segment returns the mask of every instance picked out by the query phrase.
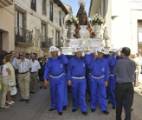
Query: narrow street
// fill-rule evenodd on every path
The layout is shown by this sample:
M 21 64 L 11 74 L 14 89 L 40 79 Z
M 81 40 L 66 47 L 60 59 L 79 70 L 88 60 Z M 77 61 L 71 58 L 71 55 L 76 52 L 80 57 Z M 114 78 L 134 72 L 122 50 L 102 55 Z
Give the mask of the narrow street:
M 88 116 L 84 116 L 79 112 L 81 111 L 75 112 L 77 113 L 72 113 L 71 110 L 71 105 L 69 105 L 69 108 L 64 112 L 63 116 L 59 116 L 56 112 L 57 111 L 51 112 L 48 111 L 49 107 L 49 94 L 48 90 L 40 90 L 34 95 L 32 95 L 30 103 L 26 103 L 20 102 L 17 100 L 16 104 L 9 109 L 5 110 L 1 110 L 0 108 L 0 120 L 95 120 L 93 119 L 100 120 L 115 120 L 115 111 L 111 109 L 111 106 L 109 106 L 109 110 L 110 114 L 108 116 L 104 115 L 98 110 L 94 113 L 91 113 L 90 110 Z M 142 120 L 141 114 L 142 106 L 142 97 L 136 93 L 135 94 L 135 98 L 133 108 L 134 109 L 132 113 L 132 120 Z

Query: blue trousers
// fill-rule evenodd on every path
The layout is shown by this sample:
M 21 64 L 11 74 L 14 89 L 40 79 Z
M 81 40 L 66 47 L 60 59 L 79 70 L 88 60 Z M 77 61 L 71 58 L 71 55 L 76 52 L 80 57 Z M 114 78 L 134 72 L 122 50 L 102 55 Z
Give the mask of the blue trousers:
M 116 77 L 114 76 L 110 76 L 109 81 L 109 88 L 108 86 L 109 90 L 109 100 L 114 108 L 116 105 L 115 91 L 116 85 Z
M 64 99 L 63 106 L 67 106 L 68 104 L 68 90 L 67 79 L 65 79 L 64 86 Z
M 79 106 L 80 108 L 82 113 L 83 112 L 87 112 L 86 96 L 86 80 L 85 79 L 83 80 L 73 79 L 72 82 L 72 89 L 73 103 L 73 109 L 78 109 Z
M 64 92 L 65 88 L 64 89 L 65 83 L 65 76 L 63 76 L 59 78 L 51 78 L 50 81 L 50 100 L 51 98 L 50 102 L 51 100 L 50 108 L 57 109 L 58 112 L 62 112 L 63 110 L 65 96 Z
M 92 78 L 90 82 L 90 86 L 91 98 L 91 109 L 96 109 L 96 107 L 98 103 L 98 101 L 101 109 L 101 111 L 106 111 L 107 109 L 107 105 L 106 92 L 105 81 L 102 79 L 97 80 Z

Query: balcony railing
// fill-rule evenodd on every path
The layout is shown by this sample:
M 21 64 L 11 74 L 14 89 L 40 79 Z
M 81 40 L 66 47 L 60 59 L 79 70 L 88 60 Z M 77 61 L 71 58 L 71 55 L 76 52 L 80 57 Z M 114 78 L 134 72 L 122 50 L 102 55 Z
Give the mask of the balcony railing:
M 52 46 L 52 39 L 48 38 L 50 39 L 47 39 L 41 42 L 41 48 L 45 49 L 43 48 L 50 48 L 48 47 Z
M 63 47 L 63 42 L 61 40 L 57 40 L 59 41 L 56 41 L 56 46 L 59 48 Z
M 13 0 L 0 0 L 0 8 L 6 7 L 13 4 Z
M 33 36 L 33 32 L 24 28 L 15 28 L 15 37 L 16 41 L 15 39 L 16 44 L 19 43 L 23 43 L 31 45 L 32 43 Z

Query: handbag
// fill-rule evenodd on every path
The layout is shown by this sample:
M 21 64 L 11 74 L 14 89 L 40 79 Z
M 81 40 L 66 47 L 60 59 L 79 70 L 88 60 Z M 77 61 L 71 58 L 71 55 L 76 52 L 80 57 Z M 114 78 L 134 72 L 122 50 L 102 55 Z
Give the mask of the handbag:
M 17 90 L 16 86 L 11 86 L 10 89 L 10 94 L 13 96 L 17 94 Z

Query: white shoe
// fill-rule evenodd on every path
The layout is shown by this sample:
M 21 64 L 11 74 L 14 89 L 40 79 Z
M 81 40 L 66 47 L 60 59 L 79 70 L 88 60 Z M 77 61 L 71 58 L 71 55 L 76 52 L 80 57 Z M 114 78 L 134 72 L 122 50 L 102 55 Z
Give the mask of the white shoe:
M 10 105 L 12 105 L 16 102 L 12 101 L 9 101 L 7 103 Z

